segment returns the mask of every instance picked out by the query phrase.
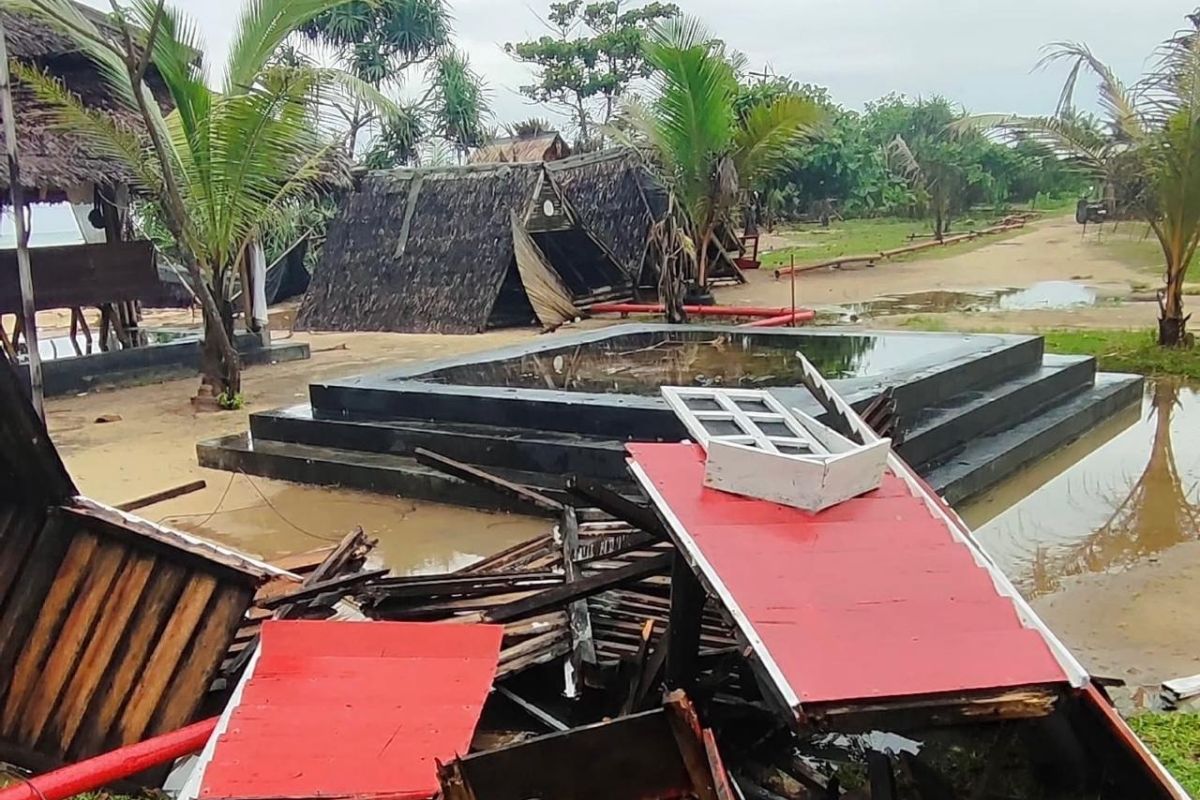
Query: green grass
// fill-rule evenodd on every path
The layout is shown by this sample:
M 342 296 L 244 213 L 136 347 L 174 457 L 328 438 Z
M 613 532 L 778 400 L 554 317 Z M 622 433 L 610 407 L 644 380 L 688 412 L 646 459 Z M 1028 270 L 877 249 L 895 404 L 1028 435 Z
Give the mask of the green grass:
M 928 221 L 906 219 L 883 218 L 879 219 L 855 219 L 832 223 L 828 228 L 812 225 L 777 229 L 776 234 L 786 237 L 790 245 L 761 255 L 764 267 L 775 268 L 789 265 L 793 256 L 797 265 L 822 262 L 845 256 L 867 255 L 908 245 L 923 240 L 910 240 L 910 234 L 928 234 L 932 229 Z M 944 248 L 934 248 L 896 259 L 930 258 L 961 253 L 1001 240 L 1003 236 L 990 236 Z M 981 217 L 974 220 L 956 221 L 948 235 L 954 235 L 991 224 L 991 217 Z
M 1100 369 L 1106 371 L 1135 373 L 1152 376 L 1178 376 L 1200 380 L 1200 347 L 1184 348 L 1162 348 L 1157 345 L 1153 330 L 1084 330 L 1064 329 L 1039 332 L 1045 339 L 1046 352 L 1069 355 L 1083 355 L 1095 357 Z M 903 321 L 903 327 L 915 330 L 939 332 L 949 330 L 947 323 L 937 316 L 916 315 Z M 995 332 L 1006 332 L 998 328 Z
M 1162 268 L 1163 258 L 1161 246 L 1150 230 L 1148 225 L 1130 221 L 1105 226 L 1097 232 L 1088 231 L 1087 240 L 1092 246 L 1100 248 L 1106 255 L 1134 269 L 1159 272 Z
M 1176 712 L 1172 713 L 1143 713 L 1128 719 L 1129 724 L 1166 767 L 1192 796 L 1200 795 L 1200 714 Z

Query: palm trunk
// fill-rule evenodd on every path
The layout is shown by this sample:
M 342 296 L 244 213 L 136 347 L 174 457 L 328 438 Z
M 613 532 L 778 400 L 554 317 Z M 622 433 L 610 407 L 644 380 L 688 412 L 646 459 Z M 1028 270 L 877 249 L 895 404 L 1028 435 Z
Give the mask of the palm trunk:
M 1185 272 L 1182 268 L 1173 265 L 1168 268 L 1166 285 L 1159 295 L 1160 314 L 1158 343 L 1162 346 L 1176 347 L 1186 344 L 1188 340 L 1186 325 L 1190 316 L 1183 315 L 1183 288 Z

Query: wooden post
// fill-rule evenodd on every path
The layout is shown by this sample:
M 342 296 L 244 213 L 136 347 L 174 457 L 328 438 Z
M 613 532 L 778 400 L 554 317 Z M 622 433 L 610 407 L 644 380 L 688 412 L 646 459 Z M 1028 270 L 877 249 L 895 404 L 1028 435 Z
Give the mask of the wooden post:
M 34 301 L 32 276 L 28 249 L 29 231 L 25 214 L 25 205 L 20 175 L 16 126 L 7 48 L 7 32 L 0 20 L 0 111 L 4 118 L 4 131 L 9 170 L 10 188 L 10 197 L 16 231 L 19 280 L 22 298 L 22 315 L 24 322 L 24 333 L 27 345 L 32 405 L 39 418 L 44 420 L 42 372 L 36 325 L 36 307 Z
M 571 651 L 564 665 L 564 696 L 573 699 L 579 696 L 580 674 L 585 663 L 595 663 L 596 659 L 587 599 L 580 599 L 569 604 L 568 610 L 571 645 Z M 575 508 L 565 505 L 559 524 L 565 584 L 573 583 L 581 577 L 579 568 L 575 561 L 575 553 L 579 545 L 579 526 Z
M 669 619 L 666 658 L 666 679 L 669 687 L 690 692 L 696 676 L 696 668 L 706 593 L 698 578 L 693 573 L 682 554 L 676 552 L 672 566 Z

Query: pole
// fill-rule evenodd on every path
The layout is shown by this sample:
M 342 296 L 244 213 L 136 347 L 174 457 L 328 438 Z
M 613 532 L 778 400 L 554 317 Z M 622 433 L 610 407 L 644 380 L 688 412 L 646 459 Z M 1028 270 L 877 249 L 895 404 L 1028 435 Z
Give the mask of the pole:
M 25 214 L 26 208 L 20 176 L 17 136 L 5 28 L 0 20 L 0 112 L 3 116 L 5 142 L 8 162 L 10 186 L 9 190 L 17 238 L 17 257 L 22 305 L 23 328 L 27 346 L 32 404 L 39 418 L 44 419 L 42 373 L 36 323 L 36 314 L 28 246 L 29 240 L 29 231 Z
M 790 269 L 791 299 L 792 327 L 796 326 L 795 318 L 796 314 L 796 288 L 795 254 L 792 252 L 790 259 L 791 271 Z
M 178 730 L 87 759 L 0 789 L 0 800 L 63 800 L 110 785 L 138 774 L 150 768 L 170 763 L 179 758 L 202 750 L 215 728 L 219 718 L 214 717 Z

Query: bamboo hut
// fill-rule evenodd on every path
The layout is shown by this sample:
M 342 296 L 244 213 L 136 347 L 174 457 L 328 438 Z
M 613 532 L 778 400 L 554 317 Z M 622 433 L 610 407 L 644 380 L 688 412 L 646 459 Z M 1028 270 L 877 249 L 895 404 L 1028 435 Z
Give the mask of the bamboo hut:
M 571 149 L 559 133 L 550 131 L 536 135 L 508 137 L 494 139 L 473 152 L 467 161 L 472 164 L 497 163 L 526 163 L 549 162 L 565 158 L 571 154 Z
M 297 319 L 297 328 L 314 330 L 467 333 L 494 327 L 539 323 L 548 329 L 574 318 L 592 303 L 631 298 L 634 277 L 586 225 L 581 214 L 542 163 L 482 165 L 369 173 L 345 202 L 333 223 Z
M 13 91 L 22 181 L 26 203 L 69 203 L 85 243 L 33 255 L 34 294 L 39 309 L 95 306 L 101 310 L 103 327 L 111 325 L 123 344 L 136 344 L 137 302 L 163 293 L 153 248 L 146 243 L 127 241 L 133 237 L 127 209 L 133 177 L 123 160 L 90 147 L 82 136 L 52 124 L 52 111 L 17 79 Z M 39 69 L 60 81 L 88 107 L 111 115 L 119 125 L 135 131 L 143 126 L 139 114 L 116 103 L 97 68 L 66 35 L 35 15 L 1 9 L 10 60 Z M 15 258 L 0 261 L 0 286 L 16 286 Z M 146 80 L 165 109 L 169 107 L 166 93 L 153 69 Z M 8 170 L 0 170 L 0 199 L 11 207 Z M 99 26 L 107 24 L 103 13 L 79 4 L 78 9 Z M 5 303 L 0 313 L 13 313 L 12 303 Z

